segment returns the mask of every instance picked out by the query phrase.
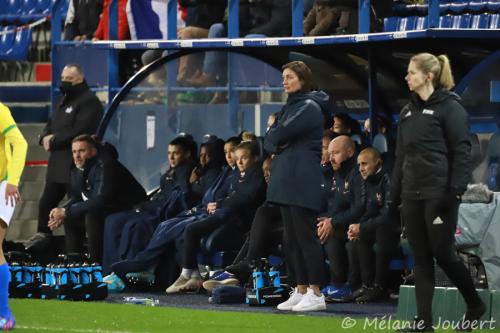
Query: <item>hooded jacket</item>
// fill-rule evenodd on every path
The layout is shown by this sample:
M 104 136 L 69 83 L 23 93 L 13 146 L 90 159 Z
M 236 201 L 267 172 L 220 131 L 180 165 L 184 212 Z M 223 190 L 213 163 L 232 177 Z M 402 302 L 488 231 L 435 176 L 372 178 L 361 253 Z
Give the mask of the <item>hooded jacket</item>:
M 321 159 L 321 153 L 323 126 L 323 113 L 327 113 L 329 96 L 320 90 L 310 92 L 300 92 L 289 95 L 287 102 L 278 114 L 275 124 L 270 128 L 265 137 L 264 146 L 269 153 L 276 155 L 273 160 L 267 195 L 267 202 L 272 203 L 294 206 L 311 209 L 319 212 L 322 204 L 322 195 L 321 186 L 322 182 Z
M 437 89 L 426 101 L 422 101 L 416 93 L 412 95 L 409 103 L 402 109 L 398 126 L 396 153 L 396 160 L 393 173 L 391 200 L 397 205 L 401 198 L 417 200 L 422 199 L 434 199 L 441 198 L 446 195 L 459 195 L 463 194 L 470 179 L 470 160 L 471 146 L 468 121 L 468 115 L 460 102 L 460 97 L 454 93 L 443 89 Z

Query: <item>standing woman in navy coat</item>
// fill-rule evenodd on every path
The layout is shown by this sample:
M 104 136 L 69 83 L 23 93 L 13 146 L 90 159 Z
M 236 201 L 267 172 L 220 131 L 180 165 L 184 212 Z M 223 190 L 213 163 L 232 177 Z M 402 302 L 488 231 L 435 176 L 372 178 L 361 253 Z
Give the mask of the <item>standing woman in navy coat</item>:
M 320 165 L 323 127 L 323 111 L 327 109 L 328 96 L 322 91 L 312 91 L 313 81 L 311 70 L 302 61 L 293 61 L 283 66 L 283 85 L 288 97 L 287 102 L 278 115 L 274 124 L 269 130 L 265 138 L 265 149 L 274 156 L 266 201 L 279 205 L 284 226 L 285 247 L 286 259 L 292 275 L 296 279 L 297 286 L 287 301 L 278 305 L 279 310 L 305 311 L 316 311 L 326 309 L 324 297 L 320 292 L 320 287 L 324 282 L 323 251 L 317 234 L 316 221 L 321 203 L 321 190 L 322 174 Z

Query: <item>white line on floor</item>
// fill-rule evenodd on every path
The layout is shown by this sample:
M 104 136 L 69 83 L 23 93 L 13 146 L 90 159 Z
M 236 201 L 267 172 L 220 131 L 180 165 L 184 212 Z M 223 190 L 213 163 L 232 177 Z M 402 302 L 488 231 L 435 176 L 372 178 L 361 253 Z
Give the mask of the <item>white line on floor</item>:
M 18 329 L 25 329 L 43 331 L 45 331 L 56 332 L 54 331 L 63 332 L 88 333 L 132 333 L 134 332 L 128 331 L 113 331 L 109 330 L 93 329 L 82 329 L 66 328 L 48 327 L 44 327 L 26 326 L 16 325 L 15 328 Z M 144 332 L 142 333 L 146 333 L 148 332 Z

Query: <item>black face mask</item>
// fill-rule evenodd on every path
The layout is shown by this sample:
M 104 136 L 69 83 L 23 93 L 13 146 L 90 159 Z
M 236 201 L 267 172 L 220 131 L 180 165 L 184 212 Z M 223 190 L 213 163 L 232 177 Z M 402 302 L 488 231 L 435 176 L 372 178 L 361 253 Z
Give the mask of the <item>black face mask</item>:
M 73 85 L 73 83 L 69 81 L 61 81 L 60 86 L 60 90 L 62 94 L 68 95 L 74 93 L 76 90 L 76 85 Z

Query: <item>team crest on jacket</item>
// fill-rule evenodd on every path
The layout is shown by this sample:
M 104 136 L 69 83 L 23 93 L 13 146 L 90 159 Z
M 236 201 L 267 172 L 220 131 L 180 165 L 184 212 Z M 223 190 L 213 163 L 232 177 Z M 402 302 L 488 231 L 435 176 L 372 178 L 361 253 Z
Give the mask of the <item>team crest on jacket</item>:
M 69 114 L 73 111 L 73 107 L 72 106 L 69 106 L 65 109 L 65 113 Z
M 376 193 L 376 202 L 377 206 L 382 206 L 383 202 L 382 201 L 382 194 L 380 193 Z

